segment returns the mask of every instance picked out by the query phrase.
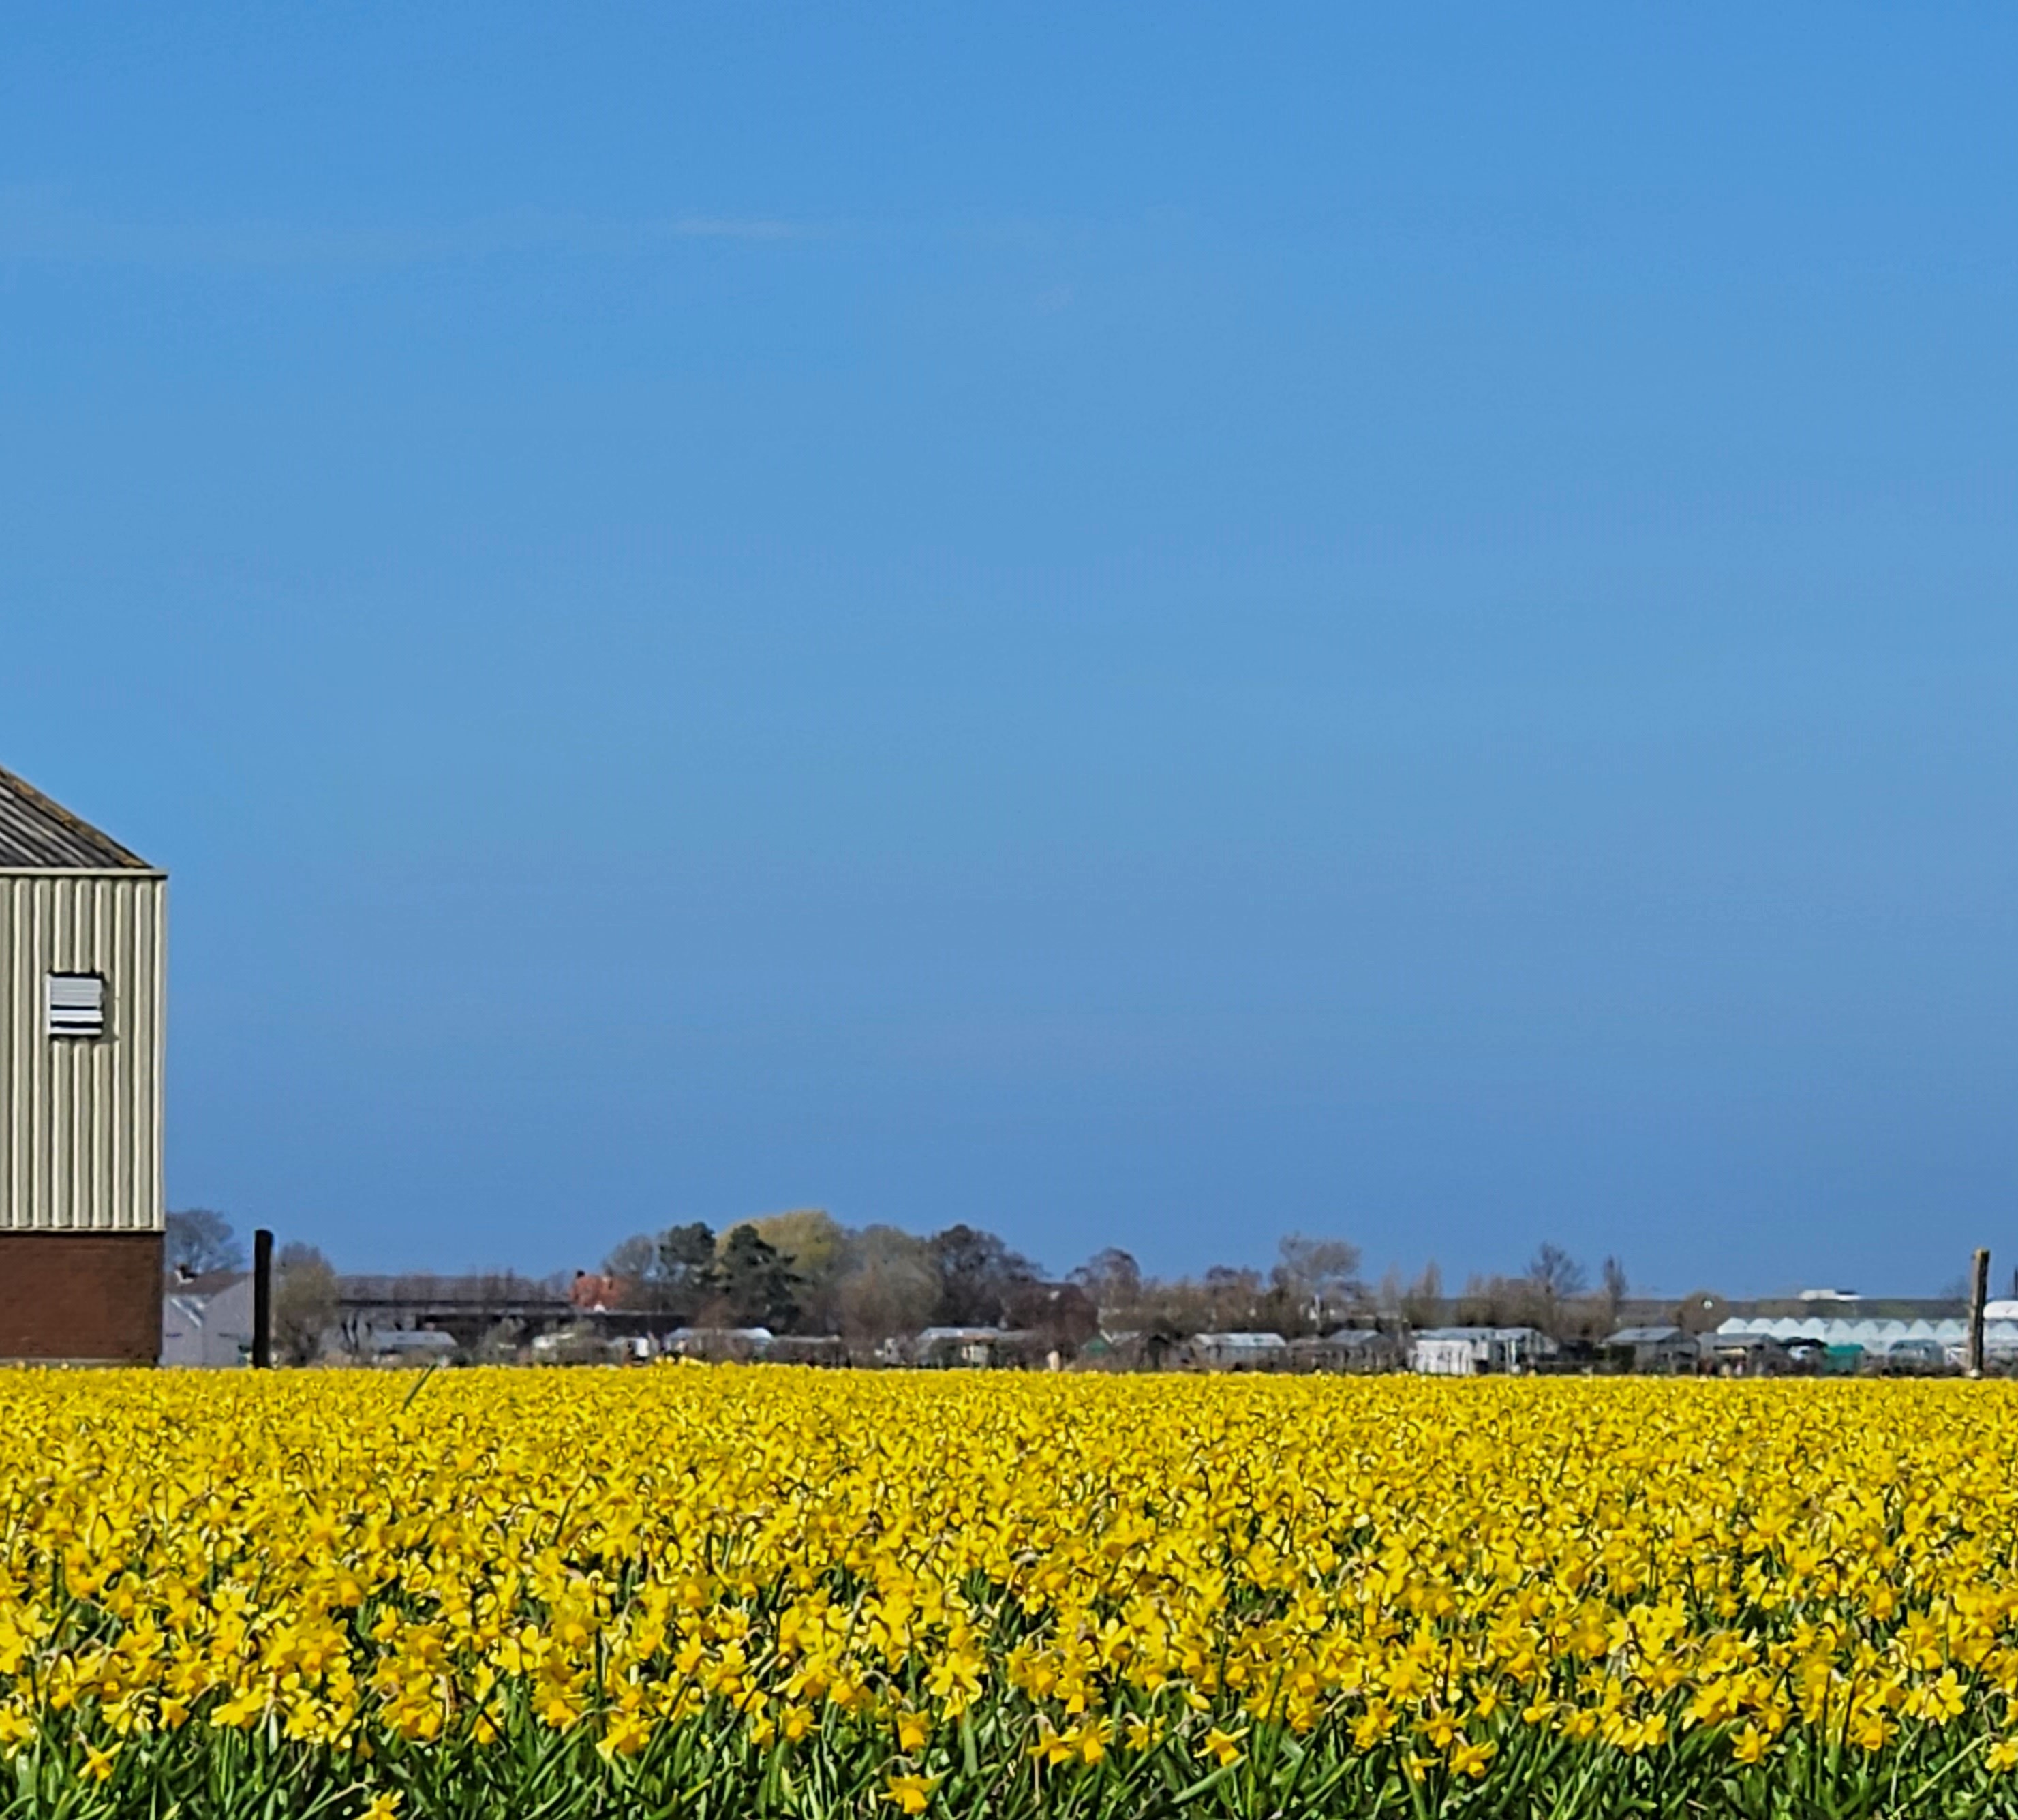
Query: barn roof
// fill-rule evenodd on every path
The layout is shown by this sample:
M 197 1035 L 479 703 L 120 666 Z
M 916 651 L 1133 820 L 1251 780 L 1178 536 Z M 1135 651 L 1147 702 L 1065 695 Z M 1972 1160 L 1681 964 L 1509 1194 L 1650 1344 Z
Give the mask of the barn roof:
M 12 773 L 0 769 L 0 870 L 150 870 L 147 863 L 99 830 L 89 824 Z

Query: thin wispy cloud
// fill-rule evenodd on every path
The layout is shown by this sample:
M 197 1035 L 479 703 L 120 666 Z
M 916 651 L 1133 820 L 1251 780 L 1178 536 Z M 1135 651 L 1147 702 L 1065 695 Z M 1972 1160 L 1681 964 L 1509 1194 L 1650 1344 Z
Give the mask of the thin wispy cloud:
M 832 238 L 836 227 L 776 218 L 685 214 L 653 219 L 609 220 L 523 210 L 439 226 L 339 227 L 266 223 L 139 223 L 111 219 L 74 210 L 45 190 L 0 187 L 0 259 L 56 263 L 331 270 L 387 268 L 525 255 L 629 257 L 695 241 L 775 243 Z

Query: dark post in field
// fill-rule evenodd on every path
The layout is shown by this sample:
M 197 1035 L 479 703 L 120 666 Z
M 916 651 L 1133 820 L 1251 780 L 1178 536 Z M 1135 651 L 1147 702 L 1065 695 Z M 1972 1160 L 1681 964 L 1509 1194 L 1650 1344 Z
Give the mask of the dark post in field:
M 272 1231 L 261 1228 L 254 1232 L 253 1252 L 253 1327 L 251 1365 L 255 1370 L 271 1369 L 272 1359 L 271 1290 L 273 1238 Z
M 1984 1369 L 1984 1328 L 1990 1253 L 1987 1248 L 1979 1248 L 1973 1254 L 1966 1362 L 1969 1377 L 1980 1379 Z

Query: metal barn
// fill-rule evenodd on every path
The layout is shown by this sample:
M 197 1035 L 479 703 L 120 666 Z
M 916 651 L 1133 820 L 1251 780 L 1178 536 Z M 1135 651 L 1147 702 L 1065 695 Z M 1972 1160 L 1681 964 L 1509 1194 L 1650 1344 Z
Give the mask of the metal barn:
M 0 769 L 0 1359 L 151 1363 L 159 1357 L 161 1332 L 163 1192 L 162 1167 L 165 874 L 9 773 Z

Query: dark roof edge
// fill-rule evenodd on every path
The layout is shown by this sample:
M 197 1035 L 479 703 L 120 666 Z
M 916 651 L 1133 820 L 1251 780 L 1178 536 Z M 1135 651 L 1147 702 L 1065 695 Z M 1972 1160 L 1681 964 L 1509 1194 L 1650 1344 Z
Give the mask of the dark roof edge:
M 167 870 L 143 863 L 114 863 L 110 861 L 99 865 L 69 864 L 40 864 L 0 861 L 0 878 L 49 878 L 150 880 L 165 881 L 170 877 Z
M 118 856 L 107 870 L 131 870 L 154 871 L 157 870 L 118 841 L 60 805 L 14 773 L 0 766 L 0 787 L 13 792 L 81 838 L 102 844 Z M 95 868 L 62 868 L 65 870 L 98 870 Z M 24 868 L 16 870 L 50 870 L 47 868 Z

